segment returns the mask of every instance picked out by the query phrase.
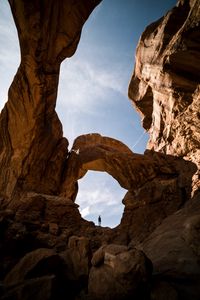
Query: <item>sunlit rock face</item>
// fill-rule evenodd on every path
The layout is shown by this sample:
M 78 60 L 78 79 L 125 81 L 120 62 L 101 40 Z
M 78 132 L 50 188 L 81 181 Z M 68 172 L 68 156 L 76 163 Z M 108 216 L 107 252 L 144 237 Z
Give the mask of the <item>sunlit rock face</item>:
M 185 157 L 200 165 L 200 141 L 200 117 L 199 112 L 200 90 L 199 80 L 200 76 L 200 47 L 199 43 L 200 37 L 200 4 L 199 0 L 193 1 L 186 0 L 178 2 L 177 6 L 167 13 L 167 15 L 156 22 L 148 26 L 142 35 L 139 42 L 136 53 L 136 60 L 134 72 L 129 87 L 129 96 L 132 102 L 143 118 L 143 127 L 150 132 L 150 138 L 148 144 L 148 149 L 150 149 L 177 156 Z M 197 184 L 197 178 L 194 178 L 194 184 Z
M 75 1 L 71 0 L 65 1 L 45 1 L 33 0 L 29 1 L 15 0 L 9 1 L 17 28 L 21 52 L 21 63 L 17 73 L 9 90 L 8 100 L 0 116 L 0 178 L 1 176 L 0 187 L 1 195 L 5 197 L 9 197 L 14 193 L 16 198 L 16 193 L 20 190 L 28 190 L 52 194 L 57 193 L 60 182 L 64 161 L 66 160 L 68 143 L 67 139 L 63 138 L 62 127 L 55 111 L 59 74 L 60 63 L 66 58 L 73 55 L 77 47 L 80 37 L 82 26 L 94 8 L 100 1 L 96 0 Z
M 178 1 L 177 6 L 167 13 L 164 17 L 147 27 L 141 37 L 137 48 L 135 68 L 129 87 L 129 96 L 134 106 L 141 114 L 144 128 L 150 133 L 148 148 L 153 155 L 162 153 L 164 159 L 168 162 L 168 157 L 179 157 L 180 161 L 191 160 L 191 165 L 196 166 L 193 173 L 182 172 L 182 178 L 190 178 L 191 195 L 185 192 L 186 183 L 182 185 L 183 190 L 176 190 L 176 179 L 171 178 L 171 183 L 166 184 L 165 178 L 156 179 L 147 187 L 143 186 L 137 194 L 128 193 L 123 200 L 126 206 L 122 220 L 120 226 L 128 229 L 129 234 L 132 238 L 132 242 L 142 249 L 152 261 L 157 278 L 154 277 L 151 293 L 153 299 L 163 299 L 163 294 L 168 299 L 199 299 L 199 286 L 200 275 L 199 260 L 199 227 L 200 209 L 199 205 L 200 197 L 199 191 L 200 183 L 199 178 L 200 156 L 200 118 L 199 113 L 200 95 L 200 0 L 188 1 Z M 172 212 L 171 203 L 177 203 L 176 212 Z M 180 199 L 177 195 L 181 192 Z M 178 163 L 174 161 L 175 167 Z M 160 193 L 163 189 L 166 192 Z
M 9 0 L 18 31 L 21 50 L 21 63 L 9 91 L 9 99 L 0 116 L 0 231 L 0 291 L 3 295 L 3 299 L 85 299 L 136 299 L 168 299 L 199 300 L 200 270 L 199 266 L 200 246 L 199 232 L 200 224 L 200 196 L 198 192 L 199 144 L 199 49 L 199 33 L 200 5 L 199 1 L 179 1 L 177 6 L 163 18 L 148 27 L 141 37 L 137 50 L 135 71 L 130 84 L 129 95 L 142 115 L 144 128 L 150 132 L 149 150 L 143 155 L 136 154 L 120 141 L 97 134 L 84 135 L 77 138 L 71 151 L 67 150 L 68 143 L 62 134 L 62 127 L 55 112 L 55 108 L 60 64 L 63 59 L 72 55 L 76 49 L 82 26 L 92 10 L 100 2 L 93 0 L 40 1 Z M 127 191 L 123 201 L 125 207 L 121 222 L 117 228 L 113 229 L 99 227 L 82 219 L 75 202 L 78 189 L 77 181 L 86 174 L 87 170 L 105 171 L 115 178 Z
M 125 145 L 121 142 L 117 140 L 97 134 L 86 134 L 78 137 L 74 143 L 66 165 L 66 169 L 63 173 L 64 179 L 61 190 L 61 195 L 75 202 L 78 189 L 78 180 L 84 176 L 88 170 L 99 171 L 103 171 L 109 173 L 124 188 L 128 190 L 123 200 L 123 204 L 125 205 L 123 217 L 119 226 L 120 234 L 119 241 L 128 242 L 134 237 L 135 243 L 139 243 L 160 224 L 165 217 L 173 213 L 182 207 L 190 198 L 192 177 L 196 170 L 195 165 L 180 158 L 151 151 L 147 151 L 144 155 L 134 153 Z
M 65 179 L 62 185 L 62 194 L 74 201 L 77 193 L 77 180 L 83 177 L 86 173 L 89 170 L 106 172 L 116 179 L 122 187 L 128 190 L 139 188 L 142 185 L 148 180 L 150 180 L 156 176 L 156 166 L 153 160 L 138 154 L 133 153 L 128 147 L 121 142 L 117 140 L 97 134 L 80 135 L 75 141 L 67 162 L 66 169 L 63 176 Z

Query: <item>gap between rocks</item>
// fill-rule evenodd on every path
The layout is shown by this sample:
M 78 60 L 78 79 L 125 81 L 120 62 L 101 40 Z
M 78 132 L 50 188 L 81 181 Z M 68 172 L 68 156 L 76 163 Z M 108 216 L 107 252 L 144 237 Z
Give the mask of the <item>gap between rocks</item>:
M 101 227 L 109 227 L 113 228 L 120 224 L 121 219 L 124 209 L 124 205 L 122 204 L 122 200 L 127 192 L 127 190 L 121 187 L 117 181 L 111 176 L 105 172 L 89 171 L 83 178 L 78 181 L 79 189 L 75 202 L 79 205 L 79 210 L 83 218 L 89 221 L 93 221 L 98 226 L 98 216 L 101 215 Z

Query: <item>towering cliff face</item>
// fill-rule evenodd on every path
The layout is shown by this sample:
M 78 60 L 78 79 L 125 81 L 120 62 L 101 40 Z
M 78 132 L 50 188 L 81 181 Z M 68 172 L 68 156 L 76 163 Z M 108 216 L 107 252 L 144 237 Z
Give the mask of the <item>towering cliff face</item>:
M 137 196 L 139 204 L 142 197 L 147 198 L 153 205 L 145 205 L 128 214 L 130 220 L 133 236 L 139 225 L 141 229 L 139 236 L 141 240 L 140 246 L 154 264 L 154 271 L 158 276 L 159 280 L 154 282 L 155 294 L 152 289 L 152 299 L 163 299 L 165 294 L 167 299 L 198 299 L 200 292 L 198 283 L 200 279 L 199 252 L 200 193 L 199 195 L 200 182 L 199 178 L 200 160 L 200 117 L 199 113 L 200 93 L 200 0 L 182 0 L 162 18 L 147 27 L 141 37 L 137 48 L 135 68 L 129 87 L 129 96 L 134 106 L 142 116 L 143 126 L 150 134 L 148 149 L 162 154 L 166 162 L 169 154 L 182 160 L 190 160 L 196 167 L 196 171 L 192 177 L 190 183 L 193 193 L 185 198 L 184 189 L 180 199 L 185 199 L 175 213 L 166 214 L 165 199 L 171 199 L 174 204 L 178 193 L 173 188 L 174 184 L 168 185 L 169 189 L 160 198 L 160 210 L 155 206 L 156 194 L 151 198 L 151 193 L 147 195 L 140 190 Z M 158 192 L 164 182 L 157 180 L 153 188 L 147 190 Z M 151 232 L 152 222 L 148 225 L 147 215 L 151 221 L 159 221 Z M 144 236 L 146 221 L 150 230 L 146 237 Z M 121 227 L 125 221 L 129 218 L 123 218 Z M 187 178 L 187 172 L 181 176 Z M 124 209 L 126 215 L 128 206 Z M 174 290 L 169 290 L 173 286 Z M 166 285 L 170 283 L 171 287 Z
M 148 26 L 142 35 L 139 42 L 136 53 L 136 60 L 134 73 L 129 86 L 129 96 L 137 110 L 141 113 L 143 120 L 143 126 L 149 132 L 150 136 L 148 144 L 148 148 L 160 152 L 190 159 L 200 167 L 200 129 L 199 125 L 200 121 L 199 109 L 200 93 L 200 71 L 199 67 L 200 63 L 200 4 L 199 0 L 193 1 L 186 0 L 178 2 L 177 6 L 167 13 L 167 15 L 156 22 Z M 197 174 L 194 182 L 197 184 Z
M 1 196 L 8 197 L 20 190 L 25 190 L 41 192 L 51 194 L 58 192 L 63 166 L 68 152 L 67 148 L 68 144 L 67 138 L 63 138 L 62 130 L 62 126 L 55 111 L 60 65 L 64 58 L 72 56 L 75 51 L 79 41 L 82 27 L 91 12 L 100 1 L 98 0 L 70 1 L 46 1 L 33 0 L 29 1 L 17 0 L 9 0 L 14 19 L 17 27 L 21 52 L 21 62 L 17 73 L 9 90 L 8 100 L 1 114 L 0 121 L 0 178 L 1 176 L 0 186 Z

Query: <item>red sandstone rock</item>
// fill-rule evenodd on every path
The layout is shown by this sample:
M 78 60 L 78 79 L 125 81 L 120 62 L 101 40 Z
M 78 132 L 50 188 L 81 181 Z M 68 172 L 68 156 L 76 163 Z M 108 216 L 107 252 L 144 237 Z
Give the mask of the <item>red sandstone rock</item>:
M 108 137 L 104 137 L 98 134 L 86 134 L 78 137 L 75 141 L 68 159 L 64 176 L 65 180 L 62 186 L 62 195 L 64 195 L 70 199 L 75 200 L 77 192 L 77 180 L 83 177 L 88 170 L 100 171 L 104 171 L 108 173 L 116 179 L 122 187 L 128 190 L 133 188 L 134 189 L 138 188 L 148 180 L 150 180 L 156 176 L 156 167 L 152 159 L 132 152 L 128 147 L 119 141 Z
M 62 127 L 55 111 L 60 65 L 65 58 L 73 55 L 77 47 L 80 37 L 82 27 L 91 12 L 100 1 L 99 0 L 57 1 L 52 0 L 43 2 L 39 0 L 24 1 L 20 0 L 11 0 L 9 1 L 18 32 L 21 52 L 21 62 L 17 73 L 9 90 L 8 96 L 8 100 L 0 116 L 0 175 L 1 179 L 0 184 L 0 192 L 3 197 L 10 197 L 15 191 L 15 200 L 17 191 L 25 190 L 45 193 L 54 194 L 58 191 L 64 163 L 68 152 L 67 148 L 68 144 L 67 140 L 63 138 Z
M 76 49 L 82 26 L 92 10 L 100 1 L 78 0 L 54 1 L 42 2 L 38 0 L 25 1 L 19 0 L 9 0 L 19 34 L 22 59 L 19 69 L 9 91 L 9 99 L 0 116 L 0 195 L 1 205 L 0 218 L 1 234 L 0 253 L 1 281 L 7 274 L 5 283 L 23 282 L 11 293 L 12 297 L 27 297 L 27 288 L 31 286 L 36 293 L 41 285 L 41 299 L 45 292 L 45 282 L 48 286 L 46 298 L 51 297 L 51 288 L 58 292 L 65 288 L 64 293 L 60 297 L 66 299 L 66 281 L 72 299 L 84 297 L 87 289 L 87 277 L 90 272 L 89 288 L 90 294 L 97 298 L 105 298 L 109 288 L 111 297 L 128 295 L 132 297 L 139 281 L 146 277 L 146 257 L 139 250 L 131 251 L 126 244 L 141 247 L 153 262 L 157 278 L 153 278 L 151 298 L 158 299 L 163 293 L 175 299 L 199 299 L 199 210 L 199 141 L 199 40 L 200 0 L 178 0 L 178 5 L 164 17 L 147 27 L 140 40 L 137 50 L 135 71 L 130 84 L 129 95 L 143 117 L 143 127 L 151 132 L 148 148 L 164 154 L 148 151 L 143 155 L 132 153 L 130 149 L 119 141 L 95 134 L 81 136 L 75 140 L 71 154 L 67 150 L 67 141 L 62 135 L 62 128 L 55 112 L 55 107 L 60 64 L 63 59 L 72 55 Z M 88 170 L 105 171 L 115 178 L 128 191 L 123 201 L 125 208 L 121 223 L 115 230 L 94 227 L 94 223 L 82 220 L 75 201 L 78 188 L 77 180 L 84 176 Z M 40 278 L 26 281 L 27 276 L 36 275 L 41 261 L 45 260 L 43 251 L 66 254 L 61 276 L 57 274 L 56 281 L 60 285 L 54 286 L 54 277 L 45 277 L 39 272 Z M 124 246 L 107 245 L 94 254 L 92 261 L 93 268 L 90 270 L 90 254 L 104 244 L 109 244 L 115 242 Z M 131 266 L 133 271 L 127 278 L 122 271 Z M 54 250 L 34 250 L 42 247 L 54 248 Z M 192 187 L 197 198 L 191 199 Z M 144 296 L 139 288 L 139 299 Z M 63 259 L 57 253 L 58 263 Z M 62 29 L 62 33 L 56 31 L 55 28 Z M 184 157 L 193 162 L 186 162 Z M 68 275 L 74 273 L 73 279 Z
M 123 200 L 125 207 L 122 219 L 118 229 L 120 230 L 118 241 L 122 238 L 122 231 L 126 241 L 131 240 L 133 235 L 136 242 L 140 242 L 161 223 L 164 218 L 183 206 L 190 197 L 192 177 L 196 170 L 194 164 L 183 160 L 183 159 L 148 151 L 143 155 L 135 154 L 123 144 L 116 140 L 107 137 L 103 137 L 98 134 L 89 134 L 78 137 L 75 141 L 68 159 L 64 176 L 65 180 L 62 186 L 62 195 L 74 201 L 75 201 L 78 190 L 78 180 L 85 175 L 88 170 L 103 171 L 107 172 L 117 180 L 122 187 L 128 190 L 128 192 Z
M 200 31 L 200 4 L 199 0 L 192 1 L 186 0 L 184 1 L 178 1 L 178 4 L 162 18 L 147 27 L 141 37 L 137 47 L 135 68 L 129 87 L 129 96 L 132 102 L 143 118 L 143 125 L 150 135 L 150 139 L 147 148 L 157 151 L 178 156 L 185 157 L 191 160 L 200 168 L 200 125 L 199 107 L 200 97 L 200 53 L 199 49 Z M 195 186 L 194 189 L 198 189 L 199 181 L 196 175 L 193 181 Z

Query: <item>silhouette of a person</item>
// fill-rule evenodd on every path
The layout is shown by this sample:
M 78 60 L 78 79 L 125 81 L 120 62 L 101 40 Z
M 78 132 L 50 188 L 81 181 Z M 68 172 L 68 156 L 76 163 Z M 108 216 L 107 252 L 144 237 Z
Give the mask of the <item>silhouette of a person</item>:
M 101 216 L 99 214 L 98 221 L 98 225 L 101 226 Z

